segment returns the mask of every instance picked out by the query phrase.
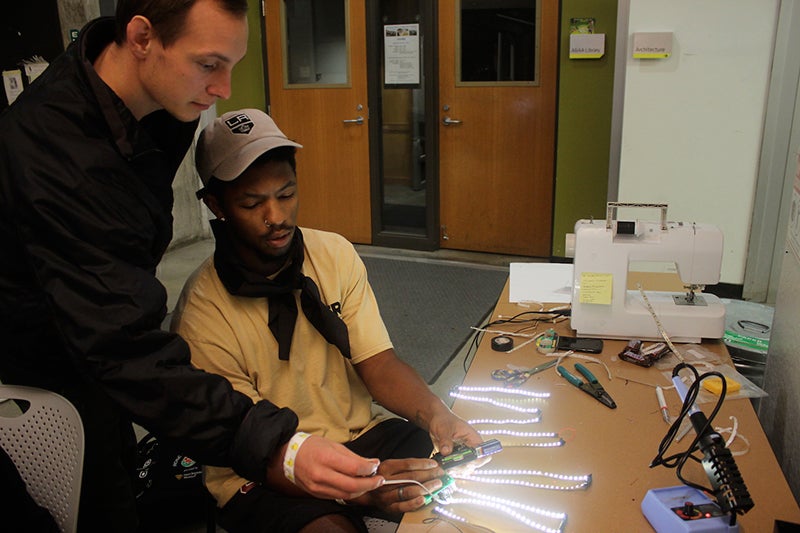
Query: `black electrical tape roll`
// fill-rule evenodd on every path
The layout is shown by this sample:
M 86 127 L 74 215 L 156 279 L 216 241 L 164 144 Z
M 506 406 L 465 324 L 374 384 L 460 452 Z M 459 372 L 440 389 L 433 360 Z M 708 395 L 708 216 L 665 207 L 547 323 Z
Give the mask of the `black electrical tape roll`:
M 510 351 L 513 347 L 514 343 L 513 338 L 504 335 L 500 335 L 493 338 L 491 342 L 491 346 L 493 350 L 501 352 L 506 352 Z

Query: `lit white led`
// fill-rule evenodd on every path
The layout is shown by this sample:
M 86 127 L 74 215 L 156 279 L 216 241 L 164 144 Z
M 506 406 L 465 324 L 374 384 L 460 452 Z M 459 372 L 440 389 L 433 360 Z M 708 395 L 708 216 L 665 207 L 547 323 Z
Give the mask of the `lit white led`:
M 458 489 L 458 495 L 468 496 L 474 498 L 482 500 L 505 504 L 529 512 L 545 517 L 565 521 L 567 517 L 566 513 L 548 510 L 546 509 L 535 507 L 519 502 L 490 495 L 484 494 L 466 489 Z
M 564 513 L 551 511 L 535 507 L 515 501 L 483 494 L 463 489 L 458 489 L 457 494 L 439 502 L 440 504 L 433 508 L 435 513 L 460 522 L 469 523 L 466 519 L 453 511 L 451 506 L 462 504 L 488 508 L 502 513 L 514 520 L 530 528 L 547 533 L 562 533 L 568 516 Z M 558 521 L 556 527 L 548 526 L 534 520 L 519 511 L 530 513 Z
M 531 432 L 518 432 L 507 430 L 488 430 L 486 431 L 477 431 L 483 437 L 487 437 L 497 435 L 505 435 L 513 438 L 528 439 L 553 438 L 555 440 L 543 441 L 519 442 L 521 441 L 508 442 L 504 440 L 500 442 L 504 448 L 519 447 L 534 447 L 547 448 L 564 446 L 565 442 L 556 435 L 550 436 L 550 435 Z
M 559 437 L 557 433 L 537 432 L 532 432 L 516 431 L 504 429 L 494 429 L 490 430 L 479 430 L 478 433 L 483 436 L 504 435 L 521 438 L 551 438 L 556 439 Z
M 548 490 L 567 491 L 584 489 L 591 484 L 591 474 L 585 475 L 567 475 L 534 470 L 490 469 L 478 469 L 468 475 L 455 472 L 451 474 L 454 478 L 473 482 L 498 485 L 515 485 Z M 533 482 L 520 479 L 513 479 L 513 477 L 543 477 L 566 483 L 559 485 Z M 487 477 L 489 476 L 507 476 L 505 477 Z
M 532 442 L 510 443 L 505 443 L 501 444 L 506 448 L 521 447 L 533 447 L 546 448 L 559 447 L 564 446 L 565 442 L 561 439 L 556 440 L 548 442 Z
M 514 389 L 498 387 L 489 387 L 467 386 L 455 386 L 453 390 L 457 392 L 476 392 L 502 394 L 521 396 L 529 398 L 544 399 L 551 397 L 549 392 L 539 392 L 520 389 Z
M 541 417 L 531 417 L 533 418 L 515 419 L 476 419 L 468 420 L 468 424 L 472 425 L 489 424 L 524 424 L 537 423 L 541 421 Z
M 515 389 L 507 389 L 495 387 L 471 387 L 460 386 L 453 388 L 450 392 L 450 397 L 482 403 L 486 403 L 494 406 L 520 412 L 538 415 L 541 413 L 541 409 L 534 407 L 525 407 L 518 404 L 521 402 L 528 402 L 543 399 L 549 397 L 549 393 L 540 393 Z M 499 395 L 503 394 L 511 396 L 517 396 L 517 398 L 499 398 L 494 396 L 478 395 L 474 395 L 469 393 L 489 393 L 493 395 Z
M 455 398 L 482 403 L 486 403 L 494 406 L 519 412 L 535 414 L 541 414 L 541 409 L 534 407 L 525 407 L 501 401 L 490 397 L 480 396 L 472 396 L 451 391 L 450 396 Z
M 448 519 L 464 523 L 469 523 L 467 519 L 443 507 L 437 505 L 433 509 L 434 514 L 442 516 Z

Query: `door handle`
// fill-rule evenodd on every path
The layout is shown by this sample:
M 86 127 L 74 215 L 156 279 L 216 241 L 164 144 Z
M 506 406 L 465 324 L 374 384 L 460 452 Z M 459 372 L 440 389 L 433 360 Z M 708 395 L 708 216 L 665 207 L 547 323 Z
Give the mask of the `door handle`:
M 456 125 L 460 124 L 463 122 L 461 120 L 453 119 L 452 120 L 449 116 L 445 116 L 442 121 L 445 126 Z
M 355 119 L 346 119 L 342 122 L 347 124 L 350 123 L 361 125 L 363 125 L 364 121 L 364 120 L 363 116 L 359 116 Z

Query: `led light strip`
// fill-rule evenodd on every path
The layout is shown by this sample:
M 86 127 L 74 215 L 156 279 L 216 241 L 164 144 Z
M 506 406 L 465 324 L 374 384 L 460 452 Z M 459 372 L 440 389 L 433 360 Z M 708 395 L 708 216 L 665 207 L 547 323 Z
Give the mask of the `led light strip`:
M 541 417 L 532 417 L 534 418 L 518 419 L 476 419 L 468 420 L 467 423 L 471 425 L 490 424 L 504 425 L 507 424 L 522 424 L 537 423 L 541 421 Z
M 504 448 L 527 447 L 533 447 L 546 448 L 559 447 L 564 446 L 565 442 L 561 439 L 554 441 L 550 442 L 538 443 L 533 442 L 523 443 L 502 443 Z
M 511 389 L 496 387 L 479 387 L 457 386 L 450 390 L 450 397 L 478 402 L 487 403 L 499 407 L 519 412 L 528 413 L 539 415 L 542 410 L 534 407 L 528 408 L 517 405 L 511 402 L 527 402 L 542 399 L 549 398 L 550 393 L 544 393 L 515 389 Z M 477 396 L 463 393 L 471 393 L 471 392 L 509 395 L 519 397 L 513 399 L 504 401 L 490 396 Z
M 559 533 L 563 532 L 567 517 L 565 513 L 550 511 L 534 507 L 515 501 L 486 495 L 463 489 L 458 489 L 456 493 L 470 496 L 464 499 L 457 496 L 451 496 L 438 502 L 440 505 L 434 506 L 433 512 L 463 523 L 469 523 L 466 519 L 446 507 L 453 505 L 463 504 L 489 508 L 501 512 L 518 522 L 531 528 L 546 533 Z M 554 528 L 537 522 L 517 511 L 517 509 L 549 518 L 559 521 L 558 526 Z
M 568 475 L 531 470 L 490 469 L 488 470 L 478 469 L 468 475 L 460 475 L 456 472 L 453 472 L 452 477 L 463 480 L 489 484 L 502 485 L 516 485 L 549 490 L 564 491 L 578 490 L 587 488 L 591 484 L 592 474 L 584 475 Z M 491 478 L 484 478 L 484 476 L 513 476 L 544 477 L 566 482 L 577 482 L 570 485 L 558 485 L 539 483 L 535 483 L 523 480 L 493 477 Z
M 480 430 L 477 432 L 481 435 L 489 436 L 494 435 L 504 435 L 521 438 L 551 438 L 556 439 L 560 437 L 557 433 L 547 432 L 524 432 L 502 429 L 496 429 L 494 430 Z
M 673 344 L 665 330 L 660 320 L 650 302 L 641 284 L 642 283 L 637 283 L 637 287 L 644 301 L 649 312 L 654 320 L 659 332 L 674 355 L 682 362 L 684 362 L 684 358 L 677 348 Z
M 460 488 L 456 491 L 459 495 L 462 494 L 478 499 L 504 504 L 530 512 L 544 517 L 561 520 L 566 520 L 567 516 L 566 513 L 549 510 L 535 507 L 519 502 L 477 492 Z
M 559 533 L 563 531 L 563 528 L 554 528 L 548 527 L 529 518 L 514 509 L 510 506 L 488 501 L 471 498 L 454 498 L 451 504 L 467 504 L 475 506 L 484 507 L 500 512 L 508 516 L 514 520 L 530 528 L 547 533 Z M 437 506 L 434 511 L 452 519 L 467 523 L 467 520 L 453 512 Z
M 529 432 L 517 432 L 509 430 L 486 430 L 477 432 L 482 436 L 506 435 L 513 438 L 526 439 L 543 439 L 548 438 L 553 440 L 546 442 L 510 442 L 502 441 L 501 443 L 504 448 L 519 447 L 536 447 L 547 448 L 564 446 L 565 441 L 556 434 Z
M 461 392 L 451 391 L 450 396 L 455 398 L 483 403 L 487 403 L 494 406 L 519 412 L 528 413 L 539 415 L 541 411 L 539 408 L 533 407 L 528 408 L 516 405 L 511 403 L 503 402 L 493 398 L 485 396 L 475 396 L 459 393 Z
M 528 443 L 512 444 L 502 443 L 504 447 L 559 447 L 564 445 L 564 441 L 556 432 L 527 432 L 515 431 L 503 428 L 499 429 L 479 430 L 478 433 L 483 436 L 504 435 L 516 438 L 545 438 L 558 439 L 552 442 L 538 443 Z M 539 423 L 542 417 L 534 417 L 525 419 L 473 419 L 468 421 L 468 424 L 473 425 L 489 424 L 498 425 Z
M 522 396 L 528 399 L 545 399 L 550 397 L 550 392 L 539 392 L 520 389 L 513 389 L 498 387 L 489 387 L 467 386 L 455 386 L 452 391 L 461 392 L 477 392 L 503 394 Z

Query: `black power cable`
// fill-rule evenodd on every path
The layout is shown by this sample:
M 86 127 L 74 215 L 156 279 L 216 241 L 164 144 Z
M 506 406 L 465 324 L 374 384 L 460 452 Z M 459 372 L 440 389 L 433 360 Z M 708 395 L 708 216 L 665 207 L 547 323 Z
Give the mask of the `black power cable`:
M 525 311 L 508 318 L 499 319 L 494 321 L 487 321 L 484 325 L 480 326 L 480 330 L 484 330 L 494 326 L 508 324 L 526 324 L 545 319 L 550 320 L 571 315 L 571 308 L 564 308 L 566 309 L 531 311 Z M 464 359 L 463 366 L 465 372 L 467 371 L 472 357 L 477 350 L 478 345 L 483 337 L 484 331 L 478 331 L 475 335 Z M 528 315 L 534 315 L 529 318 L 522 318 Z M 528 328 L 523 328 L 517 332 L 523 331 Z
M 730 525 L 735 524 L 736 514 L 743 514 L 750 510 L 754 505 L 733 457 L 724 440 L 713 428 L 712 424 L 722 405 L 727 391 L 727 386 L 724 375 L 714 370 L 700 375 L 694 367 L 685 363 L 680 363 L 672 370 L 673 382 L 679 381 L 678 372 L 686 367 L 694 374 L 695 380 L 686 391 L 681 411 L 660 443 L 657 455 L 651 462 L 650 467 L 663 466 L 676 469 L 676 475 L 681 482 L 688 486 L 714 495 L 722 511 L 731 514 Z M 720 396 L 708 419 L 694 404 L 702 381 L 713 376 L 718 377 L 722 383 Z M 687 413 L 697 436 L 684 452 L 664 457 L 667 450 L 673 442 L 680 426 Z M 708 488 L 685 479 L 682 470 L 689 458 L 702 465 L 712 486 Z M 704 454 L 702 459 L 693 455 L 697 450 Z

